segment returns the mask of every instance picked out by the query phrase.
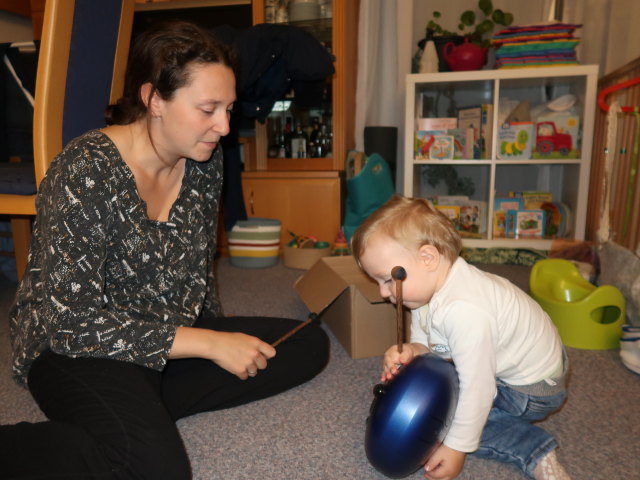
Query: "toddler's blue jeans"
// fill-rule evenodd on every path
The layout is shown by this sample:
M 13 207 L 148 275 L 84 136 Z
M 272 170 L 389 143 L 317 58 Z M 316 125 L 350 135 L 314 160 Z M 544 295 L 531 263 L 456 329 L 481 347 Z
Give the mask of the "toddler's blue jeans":
M 533 478 L 533 471 L 541 459 L 558 446 L 557 442 L 548 432 L 532 423 L 543 419 L 560 408 L 566 397 L 566 390 L 564 386 L 567 359 L 565 354 L 565 374 L 559 379 L 561 383 L 557 393 L 550 395 L 533 395 L 517 390 L 498 380 L 497 385 L 498 391 L 482 435 L 479 449 L 471 454 L 477 457 L 491 459 L 516 465 L 529 476 Z

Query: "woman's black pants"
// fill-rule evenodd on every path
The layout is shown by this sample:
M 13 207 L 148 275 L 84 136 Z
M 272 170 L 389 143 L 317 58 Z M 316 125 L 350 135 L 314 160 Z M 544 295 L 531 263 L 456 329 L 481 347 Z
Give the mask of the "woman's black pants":
M 0 427 L 0 479 L 163 479 L 178 480 L 191 478 L 189 460 L 175 423 L 178 419 L 201 412 L 229 408 L 274 395 L 309 380 L 324 368 L 328 360 L 329 342 L 326 334 L 318 325 L 310 324 L 276 347 L 277 355 L 268 361 L 268 366 L 254 377 L 242 380 L 208 360 L 200 359 L 169 360 L 164 370 L 160 372 L 129 363 L 109 359 L 71 358 L 46 350 L 34 361 L 28 376 L 29 390 L 49 420 L 41 423 L 22 423 Z M 300 323 L 296 320 L 273 318 L 229 317 L 198 321 L 196 327 L 247 333 L 271 343 Z

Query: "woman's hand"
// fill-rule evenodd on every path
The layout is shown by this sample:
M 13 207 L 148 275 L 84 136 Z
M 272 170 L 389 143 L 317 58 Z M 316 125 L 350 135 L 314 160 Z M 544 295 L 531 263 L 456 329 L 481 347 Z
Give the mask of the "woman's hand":
M 178 327 L 169 358 L 204 358 L 212 361 L 224 369 L 244 380 L 257 374 L 258 370 L 265 369 L 267 365 L 267 360 L 274 357 L 276 353 L 275 348 L 256 337 L 236 332 L 225 332 L 189 327 Z
M 451 480 L 456 478 L 461 472 L 463 468 L 466 456 L 464 452 L 457 451 L 442 444 L 429 458 L 425 466 L 425 478 L 429 480 Z
M 403 365 L 407 364 L 416 356 L 428 352 L 428 349 L 424 345 L 415 343 L 408 344 L 403 344 L 402 353 L 399 352 L 397 345 L 390 347 L 385 353 L 383 361 L 383 371 L 381 375 L 381 381 L 384 382 L 391 380 L 398 374 Z

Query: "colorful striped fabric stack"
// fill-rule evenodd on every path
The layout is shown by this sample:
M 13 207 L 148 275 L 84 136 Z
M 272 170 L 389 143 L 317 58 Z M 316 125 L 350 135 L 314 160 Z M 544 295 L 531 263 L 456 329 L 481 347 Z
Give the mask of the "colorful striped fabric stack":
M 492 42 L 496 49 L 496 63 L 495 68 L 515 68 L 578 65 L 575 49 L 581 40 L 573 35 L 575 30 L 582 25 L 555 23 L 556 24 L 520 26 L 508 27 L 496 33 L 493 37 Z
M 280 243 L 281 221 L 273 219 L 253 217 L 245 221 L 238 221 L 228 233 L 228 238 L 230 261 L 233 266 L 244 268 L 262 268 L 274 266 L 278 260 Z

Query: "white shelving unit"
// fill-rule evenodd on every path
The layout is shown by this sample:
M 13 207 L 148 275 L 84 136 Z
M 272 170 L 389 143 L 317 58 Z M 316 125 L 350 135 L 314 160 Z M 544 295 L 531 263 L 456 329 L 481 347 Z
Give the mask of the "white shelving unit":
M 532 68 L 418 74 L 407 75 L 405 126 L 405 159 L 403 194 L 412 197 L 425 197 L 451 194 L 442 182 L 434 187 L 427 182 L 430 166 L 451 165 L 458 176 L 472 182 L 475 190 L 470 199 L 487 202 L 483 222 L 486 228 L 479 238 L 464 238 L 463 243 L 466 247 L 492 247 L 549 249 L 553 238 L 524 237 L 520 238 L 493 237 L 492 228 L 494 198 L 505 197 L 510 191 L 552 191 L 554 201 L 563 202 L 571 212 L 571 225 L 568 238 L 584 240 L 594 120 L 597 95 L 598 65 Z M 527 101 L 532 108 L 568 94 L 576 95 L 577 100 L 574 107 L 579 117 L 579 132 L 575 158 L 562 157 L 556 154 L 534 158 L 505 160 L 498 158 L 499 105 L 507 101 Z M 481 104 L 492 104 L 494 113 L 491 128 L 491 151 L 480 159 L 432 160 L 415 159 L 414 148 L 417 117 L 457 117 L 457 109 L 476 106 Z

